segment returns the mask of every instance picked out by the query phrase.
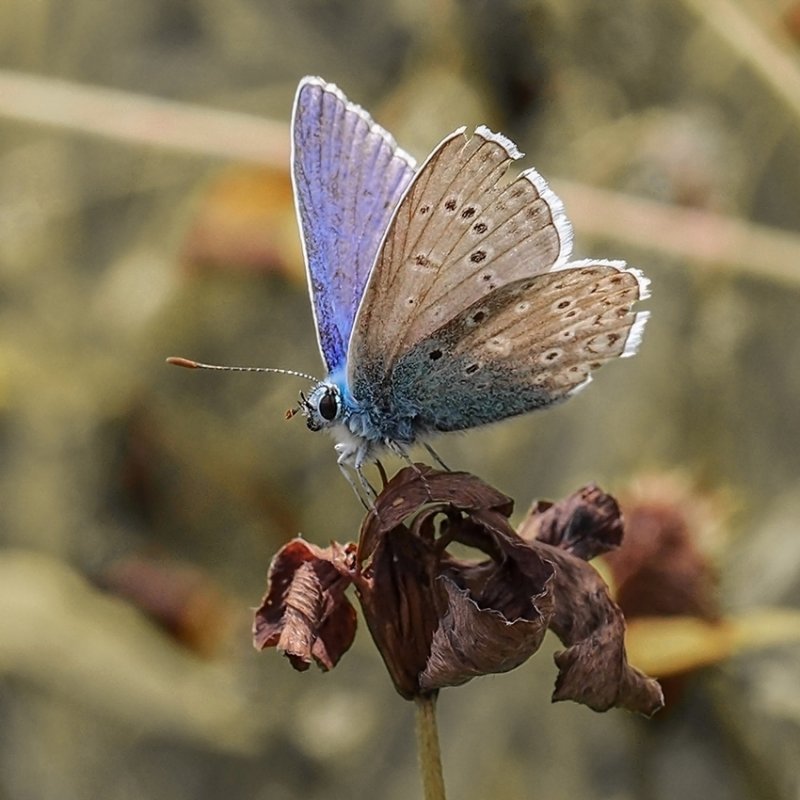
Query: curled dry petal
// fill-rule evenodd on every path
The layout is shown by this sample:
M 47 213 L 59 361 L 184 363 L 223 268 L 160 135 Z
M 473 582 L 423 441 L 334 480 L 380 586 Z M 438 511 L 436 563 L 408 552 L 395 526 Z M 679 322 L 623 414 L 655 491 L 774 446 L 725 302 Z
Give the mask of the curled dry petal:
M 539 648 L 546 632 L 552 605 L 552 594 L 547 587 L 531 604 L 528 618 L 520 617 L 510 620 L 500 611 L 490 607 L 482 609 L 467 589 L 462 589 L 448 577 L 439 577 L 440 590 L 446 593 L 446 613 L 441 619 L 432 639 L 430 654 L 425 668 L 418 678 L 422 691 L 430 691 L 443 686 L 459 685 L 477 676 L 508 671 L 520 666 Z M 464 647 L 464 642 L 469 642 L 469 647 Z
M 442 473 L 421 464 L 403 470 L 388 483 L 362 526 L 358 559 L 365 567 L 356 582 L 365 618 L 399 693 L 408 698 L 465 682 L 477 674 L 505 671 L 525 660 L 539 645 L 547 624 L 539 623 L 528 647 L 521 644 L 527 633 L 521 625 L 502 649 L 496 636 L 476 637 L 477 630 L 469 627 L 473 616 L 482 617 L 479 628 L 508 629 L 508 621 L 497 609 L 484 605 L 459 582 L 460 563 L 448 557 L 443 547 L 455 538 L 490 553 L 496 550 L 493 539 L 479 522 L 464 524 L 465 519 L 496 516 L 498 524 L 505 527 L 514 503 L 506 496 L 467 473 Z M 522 605 L 531 618 L 538 616 L 528 597 Z M 542 586 L 537 586 L 532 593 L 541 594 Z M 446 533 L 438 521 L 446 521 Z
M 498 511 L 507 518 L 513 510 L 513 500 L 474 476 L 464 472 L 442 472 L 422 464 L 417 464 L 402 470 L 389 481 L 377 499 L 375 505 L 363 522 L 359 539 L 358 561 L 362 562 L 371 555 L 381 534 L 405 523 L 428 503 L 437 503 L 437 514 L 448 508 L 467 513 L 481 509 Z M 420 533 L 422 525 L 430 520 L 433 515 L 429 513 L 422 517 L 415 532 Z
M 595 487 L 588 487 L 562 503 L 540 508 L 528 522 L 527 530 L 546 536 L 546 541 L 522 538 L 508 525 L 512 501 L 473 476 L 462 473 L 444 473 L 419 465 L 402 471 L 387 486 L 362 527 L 358 559 L 366 565 L 356 582 L 367 622 L 400 693 L 406 698 L 463 683 L 478 675 L 507 671 L 521 664 L 539 648 L 549 626 L 569 648 L 556 657 L 560 671 L 553 699 L 574 699 L 600 711 L 617 705 L 649 714 L 661 706 L 659 685 L 627 664 L 624 647 L 624 620 L 598 573 L 575 553 L 591 555 L 617 545 L 622 533 L 617 504 Z M 454 541 L 475 548 L 484 558 L 470 562 L 451 556 L 444 548 Z
M 623 535 L 622 517 L 616 500 L 591 483 L 558 503 L 540 502 L 534 505 L 517 531 L 527 541 L 534 539 L 550 544 L 585 560 L 589 560 L 620 545 Z
M 585 704 L 597 711 L 604 711 L 615 706 L 651 715 L 663 706 L 663 697 L 659 684 L 628 664 L 624 645 L 625 623 L 622 612 L 609 596 L 608 588 L 598 573 L 589 565 L 564 552 L 550 550 L 549 557 L 553 562 L 556 574 L 556 594 L 562 601 L 557 603 L 550 627 L 567 648 L 554 656 L 559 672 L 553 697 L 554 701 L 569 699 Z
M 355 581 L 365 620 L 398 692 L 408 700 L 420 695 L 419 675 L 424 670 L 430 654 L 430 646 L 440 613 L 435 586 L 437 571 L 438 554 L 430 544 L 409 534 L 406 528 L 399 526 L 383 531 L 376 542 L 371 564 Z
M 334 544 L 327 548 L 319 548 L 301 539 L 294 539 L 283 547 L 274 558 L 269 571 L 268 590 L 255 614 L 253 629 L 254 646 L 260 650 L 274 646 L 286 654 L 295 669 L 306 670 L 313 659 L 323 669 L 331 669 L 353 642 L 356 628 L 356 612 L 344 594 L 351 581 L 349 577 L 355 546 Z

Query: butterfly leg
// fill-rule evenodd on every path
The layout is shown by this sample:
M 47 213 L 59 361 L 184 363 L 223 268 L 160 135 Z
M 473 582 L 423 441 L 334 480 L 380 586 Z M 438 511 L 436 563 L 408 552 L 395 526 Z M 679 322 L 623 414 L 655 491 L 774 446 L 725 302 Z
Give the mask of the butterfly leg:
M 428 452 L 438 465 L 444 470 L 448 472 L 452 471 L 443 461 L 436 451 L 427 443 L 423 441 L 423 445 Z
M 411 467 L 417 472 L 419 471 L 410 455 L 404 446 L 398 443 L 387 439 L 386 444 L 387 448 L 393 453 L 403 459 Z
M 361 489 L 355 480 L 354 480 L 349 468 L 347 465 L 340 463 L 339 466 L 341 473 L 349 484 L 362 506 L 368 511 L 373 507 L 374 503 L 371 496 L 367 494 L 369 500 L 365 499 L 364 494 L 362 494 L 364 480 L 360 473 L 358 473 L 362 484 Z
M 362 468 L 364 457 L 360 452 L 343 443 L 335 445 L 335 449 L 338 454 L 337 463 L 342 474 L 350 485 L 359 500 L 366 510 L 371 510 L 374 506 L 374 502 L 377 494 L 364 475 Z M 350 467 L 355 470 L 358 480 L 358 485 L 353 478 Z
M 386 444 L 389 449 L 394 453 L 405 460 L 408 465 L 412 468 L 417 475 L 430 494 L 430 490 L 428 482 L 424 474 L 413 460 L 404 446 L 396 442 L 387 440 Z
M 377 497 L 377 493 L 373 486 L 369 482 L 363 472 L 363 471 L 360 465 L 356 470 L 362 489 L 366 495 L 369 502 L 367 506 L 368 509 L 374 507 L 374 502 Z

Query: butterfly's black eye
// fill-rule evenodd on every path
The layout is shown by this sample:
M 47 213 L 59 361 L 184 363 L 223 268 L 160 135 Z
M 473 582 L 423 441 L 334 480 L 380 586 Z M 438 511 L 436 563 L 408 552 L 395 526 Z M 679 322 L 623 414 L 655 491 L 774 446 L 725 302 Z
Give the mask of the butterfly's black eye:
M 337 416 L 338 410 L 338 403 L 335 394 L 332 390 L 327 390 L 319 402 L 319 413 L 322 418 L 328 421 L 332 421 Z

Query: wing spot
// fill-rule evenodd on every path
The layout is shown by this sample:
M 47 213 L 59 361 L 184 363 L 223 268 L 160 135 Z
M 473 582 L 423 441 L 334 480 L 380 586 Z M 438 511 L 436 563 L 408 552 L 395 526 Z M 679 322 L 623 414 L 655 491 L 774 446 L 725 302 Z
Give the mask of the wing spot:
M 472 375 L 480 369 L 480 363 L 472 363 L 465 368 L 464 372 L 469 375 Z
M 484 282 L 488 282 L 493 278 L 492 273 L 487 272 L 482 274 L 481 278 Z
M 562 309 L 566 308 L 570 305 L 571 301 L 569 300 L 563 300 L 557 304 L 557 309 Z
M 419 207 L 418 213 L 421 215 L 425 215 L 429 213 L 430 209 L 430 205 L 424 205 Z
M 464 219 L 470 219 L 476 214 L 476 210 L 473 206 L 469 206 L 462 211 L 461 216 Z
M 527 301 L 520 301 L 515 307 L 516 312 L 521 314 L 527 311 L 530 307 L 530 303 Z
M 415 303 L 415 299 L 412 297 L 408 297 L 406 301 L 406 304 L 409 306 L 413 306 Z
M 474 313 L 471 318 L 473 323 L 478 324 L 485 320 L 487 315 L 485 311 L 479 310 Z
M 549 362 L 553 362 L 561 356 L 562 351 L 558 350 L 551 350 L 544 355 L 544 360 Z
M 479 222 L 472 226 L 473 231 L 479 234 L 485 233 L 488 229 L 487 224 L 483 222 Z
M 577 313 L 578 312 L 574 309 L 573 309 L 569 311 L 564 315 L 564 318 L 570 318 L 574 317 Z
M 486 344 L 487 349 L 501 355 L 508 355 L 511 350 L 511 344 L 507 337 L 500 336 L 496 336 L 489 339 Z
M 487 255 L 484 250 L 477 250 L 470 255 L 470 261 L 474 263 L 481 263 L 486 259 Z M 485 281 L 489 278 L 484 277 Z
M 451 212 L 455 210 L 457 204 L 455 198 L 449 198 L 444 205 L 446 210 L 451 211 Z
M 604 335 L 600 335 L 593 337 L 586 342 L 586 351 L 593 353 L 602 353 L 603 351 L 607 351 L 619 340 L 620 335 L 612 332 Z
M 427 256 L 423 254 L 416 254 L 414 261 L 416 265 L 423 267 L 429 266 L 430 262 Z
M 443 354 L 441 349 L 436 349 L 429 352 L 429 357 L 431 361 L 435 361 L 441 358 Z

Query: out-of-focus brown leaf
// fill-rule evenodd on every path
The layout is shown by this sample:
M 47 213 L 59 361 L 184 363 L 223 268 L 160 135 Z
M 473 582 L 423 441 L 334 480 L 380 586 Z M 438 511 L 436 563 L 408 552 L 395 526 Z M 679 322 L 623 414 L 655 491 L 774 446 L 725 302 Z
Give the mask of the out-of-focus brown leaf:
M 655 672 L 661 680 L 668 706 L 673 706 L 683 693 L 688 672 L 724 659 L 731 651 L 730 629 L 720 614 L 714 565 L 707 552 L 713 538 L 721 538 L 720 523 L 726 510 L 721 498 L 696 489 L 680 475 L 657 474 L 640 478 L 621 498 L 627 527 L 622 547 L 602 558 L 615 590 L 615 598 L 623 610 L 629 625 L 627 641 L 632 653 L 632 661 L 640 666 L 658 664 Z M 652 647 L 653 637 L 647 633 L 651 628 L 660 643 Z M 682 672 L 678 667 L 681 663 L 687 668 Z M 675 625 L 662 624 L 674 619 Z
M 715 621 L 709 621 L 690 616 L 641 617 L 629 622 L 626 643 L 632 661 L 645 671 L 666 678 L 677 676 L 718 663 L 745 651 L 800 643 L 800 611 L 780 608 L 763 608 Z
M 99 579 L 103 587 L 126 599 L 145 612 L 180 642 L 201 655 L 212 656 L 217 652 L 231 630 L 234 616 L 234 604 L 211 577 L 199 568 L 191 565 L 140 556 L 131 556 L 115 561 L 105 568 Z
M 650 479 L 624 501 L 625 527 L 625 541 L 619 549 L 605 556 L 604 561 L 611 571 L 616 592 L 616 599 L 629 619 L 639 616 L 692 615 L 711 620 L 719 617 L 715 572 L 712 564 L 701 548 L 702 536 L 695 507 L 708 504 L 702 497 L 665 476 L 662 480 Z
M 305 281 L 304 268 L 297 230 L 291 184 L 288 171 L 261 167 L 229 167 L 213 180 L 200 199 L 198 208 L 184 240 L 182 261 L 189 268 L 209 268 L 280 274 L 292 280 Z

